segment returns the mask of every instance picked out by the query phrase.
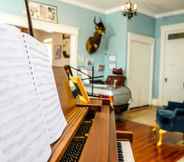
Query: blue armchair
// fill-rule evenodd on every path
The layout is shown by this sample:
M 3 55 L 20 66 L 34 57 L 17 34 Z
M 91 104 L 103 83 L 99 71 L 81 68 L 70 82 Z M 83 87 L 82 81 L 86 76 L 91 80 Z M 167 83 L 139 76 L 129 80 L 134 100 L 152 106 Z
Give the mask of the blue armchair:
M 156 115 L 156 120 L 159 130 L 158 129 L 159 135 L 159 139 L 157 145 L 157 146 L 161 146 L 162 144 L 162 142 L 163 136 L 166 131 L 179 132 L 184 132 L 184 103 L 173 102 L 169 102 L 168 105 L 169 106 L 163 106 L 163 107 L 158 109 Z

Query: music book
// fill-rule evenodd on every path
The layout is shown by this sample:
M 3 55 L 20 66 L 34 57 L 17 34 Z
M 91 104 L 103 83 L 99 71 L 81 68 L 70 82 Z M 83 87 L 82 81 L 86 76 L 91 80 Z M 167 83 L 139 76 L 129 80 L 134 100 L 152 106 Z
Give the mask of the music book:
M 3 162 L 7 162 L 6 158 L 0 150 L 0 161 Z
M 60 104 L 53 72 L 51 64 L 51 57 L 48 52 L 46 47 L 41 43 L 29 35 L 27 34 L 23 34 L 24 42 L 24 44 L 26 48 L 26 52 L 29 62 L 30 68 L 34 77 L 37 90 L 41 100 L 41 106 L 43 110 L 44 116 L 45 121 L 48 129 L 49 137 L 50 144 L 54 143 L 60 136 L 67 124 L 63 113 L 61 113 L 62 111 Z
M 51 154 L 50 144 L 56 140 L 62 133 L 67 124 L 60 106 L 51 67 L 48 58 L 49 56 L 45 46 L 33 38 L 20 32 L 17 28 L 8 25 L 0 24 L 0 83 L 0 95 L 1 93 L 0 102 L 0 161 L 4 162 L 47 162 Z

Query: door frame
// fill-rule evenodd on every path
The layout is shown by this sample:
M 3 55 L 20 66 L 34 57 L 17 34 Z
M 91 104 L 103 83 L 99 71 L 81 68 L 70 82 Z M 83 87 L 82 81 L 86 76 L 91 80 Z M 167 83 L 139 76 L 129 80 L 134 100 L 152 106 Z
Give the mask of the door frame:
M 180 23 L 178 24 L 162 26 L 160 30 L 161 32 L 161 36 L 160 40 L 161 38 L 160 49 L 160 70 L 159 87 L 159 101 L 160 105 L 166 104 L 164 102 L 164 81 L 165 67 L 164 69 L 165 61 L 165 48 L 166 44 L 167 34 L 171 32 L 176 33 L 180 31 L 180 30 L 184 30 L 184 23 Z
M 150 63 L 151 61 L 150 66 L 150 72 L 149 89 L 149 103 L 151 106 L 152 102 L 152 94 L 153 88 L 152 90 L 153 86 L 153 67 L 154 51 L 155 39 L 152 37 L 147 36 L 133 33 L 131 33 L 129 31 L 128 36 L 128 45 L 127 62 L 127 67 L 126 71 L 127 75 L 127 85 L 129 81 L 129 72 L 130 74 L 129 69 L 130 63 L 131 41 L 142 42 L 140 43 L 149 44 L 151 45 L 151 55 L 150 60 L 151 58 Z
M 79 28 L 77 27 L 61 24 L 57 24 L 41 21 L 33 19 L 32 21 L 33 25 L 33 28 L 36 29 L 43 30 L 49 32 L 57 32 L 69 34 L 71 35 L 71 50 L 70 65 L 77 67 L 77 62 L 78 42 L 79 32 Z M 12 14 L 8 14 L 0 12 L 0 23 L 4 23 L 17 26 L 28 28 L 28 24 L 26 15 L 24 16 L 17 16 Z

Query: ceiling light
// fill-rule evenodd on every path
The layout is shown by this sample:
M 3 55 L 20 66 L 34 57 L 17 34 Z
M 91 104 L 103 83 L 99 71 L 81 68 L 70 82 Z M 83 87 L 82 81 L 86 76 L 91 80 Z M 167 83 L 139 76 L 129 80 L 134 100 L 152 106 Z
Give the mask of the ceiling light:
M 131 0 L 130 0 L 122 6 L 122 9 L 123 15 L 128 17 L 128 19 L 131 19 L 132 17 L 137 15 L 137 8 L 138 8 L 136 3 L 132 3 Z

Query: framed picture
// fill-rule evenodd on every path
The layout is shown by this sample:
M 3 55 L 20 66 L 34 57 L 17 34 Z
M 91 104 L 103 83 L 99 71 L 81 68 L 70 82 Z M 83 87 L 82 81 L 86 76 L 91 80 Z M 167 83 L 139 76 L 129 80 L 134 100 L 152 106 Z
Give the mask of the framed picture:
M 56 51 L 55 56 L 55 60 L 60 60 L 62 57 L 62 46 L 60 45 L 56 45 L 55 48 L 55 53 Z
M 63 34 L 62 45 L 63 49 L 62 53 L 63 52 L 64 59 L 65 58 L 70 58 L 70 42 L 71 38 L 70 40 L 70 35 L 66 34 Z
M 58 23 L 57 20 L 57 7 L 55 6 L 45 4 L 37 2 L 31 1 L 29 3 L 30 8 L 30 12 L 33 19 L 42 20 L 40 21 L 45 21 L 53 23 Z

